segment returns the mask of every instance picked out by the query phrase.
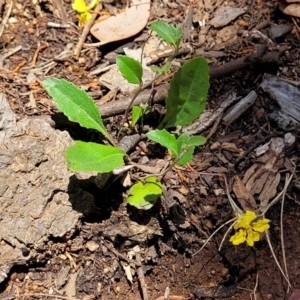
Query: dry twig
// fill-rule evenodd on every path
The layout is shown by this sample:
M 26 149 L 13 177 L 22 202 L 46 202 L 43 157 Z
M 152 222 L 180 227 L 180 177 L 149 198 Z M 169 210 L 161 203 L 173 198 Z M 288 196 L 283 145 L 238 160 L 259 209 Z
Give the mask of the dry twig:
M 0 26 L 0 37 L 2 36 L 5 26 L 8 20 L 12 10 L 13 2 L 12 0 L 11 0 L 6 16 L 4 17 L 2 22 Z
M 74 56 L 78 58 L 79 58 L 83 44 L 86 38 L 89 33 L 91 28 L 94 23 L 95 20 L 98 15 L 98 14 L 102 8 L 102 3 L 98 4 L 94 11 L 91 18 L 85 25 L 83 31 L 79 40 L 74 50 Z
M 138 263 L 140 266 L 137 270 L 137 272 L 140 284 L 142 291 L 143 296 L 143 300 L 148 300 L 147 287 L 145 281 L 145 279 L 142 266 L 141 263 L 141 257 L 140 253 L 137 253 L 136 256 L 137 265 Z

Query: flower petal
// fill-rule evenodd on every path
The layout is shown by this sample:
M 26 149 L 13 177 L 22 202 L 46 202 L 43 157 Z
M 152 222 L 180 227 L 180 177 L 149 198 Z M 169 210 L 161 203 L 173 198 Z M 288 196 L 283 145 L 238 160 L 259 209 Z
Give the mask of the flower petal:
M 83 13 L 87 11 L 87 7 L 85 1 L 83 0 L 74 0 L 73 4 L 72 2 L 72 7 L 75 11 L 79 13 Z
M 255 212 L 251 211 L 246 211 L 246 212 L 241 218 L 234 226 L 235 229 L 243 228 L 246 229 L 250 227 L 250 223 L 254 220 L 255 220 L 257 216 L 256 216 Z
M 256 242 L 260 240 L 260 235 L 259 233 L 252 230 L 253 229 L 248 229 L 247 232 L 247 236 L 246 241 L 248 246 L 254 246 L 254 242 Z
M 253 222 L 251 225 L 252 229 L 258 232 L 263 232 L 270 228 L 270 225 L 268 223 L 272 220 L 266 219 L 262 219 L 260 220 L 256 221 L 258 222 Z
M 91 17 L 91 14 L 86 12 L 85 13 L 81 13 L 79 17 L 79 27 L 83 26 Z
M 244 242 L 245 242 L 246 238 L 246 231 L 244 229 L 240 229 L 240 230 L 236 232 L 233 236 L 231 236 L 230 241 L 230 243 L 231 241 L 233 245 L 238 245 Z

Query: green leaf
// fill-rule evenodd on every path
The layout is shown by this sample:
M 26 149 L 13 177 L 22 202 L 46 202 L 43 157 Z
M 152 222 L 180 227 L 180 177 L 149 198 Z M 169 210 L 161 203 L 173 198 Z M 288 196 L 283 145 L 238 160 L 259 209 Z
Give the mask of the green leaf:
M 182 165 L 182 166 L 189 162 L 193 158 L 193 154 L 194 152 L 195 146 L 191 146 L 189 145 L 184 148 L 186 149 L 182 149 L 186 152 L 184 153 L 185 152 L 180 153 L 182 154 L 181 158 L 177 163 L 178 165 Z
M 139 209 L 147 210 L 151 208 L 157 201 L 161 195 L 162 193 L 162 185 L 161 183 L 157 181 L 156 177 L 152 176 L 152 177 L 147 178 L 144 183 L 140 181 L 133 185 L 129 190 L 129 195 L 127 198 L 127 203 L 138 208 Z
M 194 120 L 198 118 L 205 108 L 207 95 L 209 87 L 209 69 L 206 60 L 202 57 L 198 57 L 189 61 L 181 68 L 177 71 L 170 83 L 170 87 L 166 101 L 166 105 L 167 111 L 165 117 L 159 127 L 166 127 L 185 126 L 191 124 Z
M 95 105 L 93 99 L 89 97 L 85 91 L 80 89 L 73 84 L 63 79 L 50 78 L 43 81 L 43 85 L 49 94 L 57 104 L 59 109 L 67 116 L 70 121 L 77 122 L 83 127 L 97 130 L 107 137 L 108 133 L 105 128 L 102 122 L 100 114 L 98 109 Z
M 175 135 L 169 133 L 167 130 L 163 129 L 164 130 L 153 130 L 149 132 L 146 134 L 149 139 L 155 142 L 156 142 L 170 150 L 172 152 L 173 156 L 177 157 L 179 155 L 177 142 L 175 136 Z
M 182 146 L 188 145 L 189 146 L 198 146 L 202 145 L 206 143 L 206 138 L 202 136 L 190 136 L 184 133 L 185 134 L 181 134 L 178 138 L 177 141 L 179 149 L 179 153 Z
M 150 28 L 158 34 L 162 39 L 168 43 L 173 45 L 176 47 L 178 47 L 179 43 L 183 33 L 182 34 L 182 29 L 178 28 L 176 28 L 172 25 L 161 21 L 157 21 L 153 23 L 152 23 L 150 27 Z
M 131 126 L 134 127 L 140 118 L 144 115 L 151 111 L 151 109 L 148 103 L 142 103 L 138 106 L 133 106 L 132 111 L 132 117 Z
M 171 62 L 167 62 L 163 67 L 151 66 L 150 67 L 153 71 L 159 74 L 164 74 L 168 72 L 169 72 L 169 71 L 171 67 Z
M 199 146 L 204 144 L 207 140 L 202 136 L 190 136 L 186 134 L 183 134 L 178 137 L 177 141 L 179 156 L 181 156 L 181 159 L 176 163 L 179 165 L 184 165 L 192 159 L 195 147 L 195 146 Z
M 190 136 L 189 143 L 189 145 L 200 146 L 205 144 L 207 140 L 206 139 L 205 137 L 201 136 Z
M 125 156 L 125 152 L 122 150 L 116 147 L 98 144 L 96 143 L 89 143 L 78 141 L 72 146 L 66 150 L 66 159 L 69 165 L 70 170 L 75 171 L 91 172 L 94 171 L 102 173 L 114 171 L 112 170 L 125 164 L 123 158 Z
M 134 84 L 141 84 L 142 82 L 143 69 L 141 63 L 136 60 L 130 57 L 123 55 L 118 55 L 116 59 L 116 61 L 118 68 L 122 75 L 129 83 Z
M 143 111 L 141 107 L 139 106 L 133 106 L 132 111 L 132 115 L 131 126 L 134 127 L 143 114 Z

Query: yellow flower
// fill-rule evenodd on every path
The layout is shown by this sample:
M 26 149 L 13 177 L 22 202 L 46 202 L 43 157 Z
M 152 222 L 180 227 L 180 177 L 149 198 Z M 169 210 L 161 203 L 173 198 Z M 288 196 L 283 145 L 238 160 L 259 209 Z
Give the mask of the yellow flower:
M 74 0 L 73 4 L 72 2 L 72 7 L 79 15 L 79 26 L 80 26 L 87 22 L 91 17 L 92 16 L 90 12 L 88 11 L 92 9 L 98 4 L 99 0 L 92 0 L 87 6 L 85 0 Z
M 261 233 L 267 230 L 270 226 L 269 224 L 270 220 L 266 219 L 263 219 L 255 221 L 257 218 L 256 213 L 252 211 L 246 211 L 246 213 L 240 217 L 240 218 L 233 227 L 238 231 L 232 236 L 231 236 L 230 240 L 233 244 L 234 245 L 238 245 L 246 241 L 248 246 L 253 246 L 255 242 L 260 240 L 260 233 Z

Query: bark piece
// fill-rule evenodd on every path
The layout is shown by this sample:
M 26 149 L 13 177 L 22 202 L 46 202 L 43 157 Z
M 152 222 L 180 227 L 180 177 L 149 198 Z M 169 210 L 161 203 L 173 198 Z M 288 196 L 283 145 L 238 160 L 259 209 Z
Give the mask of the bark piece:
M 55 237 L 61 237 L 73 229 L 81 214 L 74 210 L 69 199 L 69 178 L 74 174 L 68 171 L 64 156 L 65 149 L 73 143 L 68 133 L 56 131 L 45 121 L 41 119 L 31 119 L 27 118 L 16 121 L 16 117 L 10 108 L 4 95 L 0 93 L 0 225 L 0 282 L 2 282 L 14 264 L 24 264 L 31 259 L 36 259 L 38 251 L 41 259 L 43 249 L 50 236 Z
M 272 138 L 268 144 L 268 150 L 261 156 L 257 160 L 258 162 L 252 165 L 246 172 L 243 179 L 243 183 L 248 191 L 252 193 L 253 196 L 258 195 L 259 205 L 264 206 L 268 204 L 270 199 L 276 195 L 277 191 L 277 187 L 280 181 L 281 175 L 280 177 L 279 169 L 283 167 L 284 161 L 284 156 L 283 154 L 286 146 L 288 146 L 286 139 L 278 138 Z
M 285 115 L 288 123 L 290 122 L 295 125 L 299 125 L 300 121 L 300 93 L 299 89 L 276 76 L 266 75 L 260 85 L 264 92 L 268 94 L 271 98 L 275 100 L 279 106 L 283 115 Z M 278 124 L 281 128 L 286 129 L 279 124 Z

